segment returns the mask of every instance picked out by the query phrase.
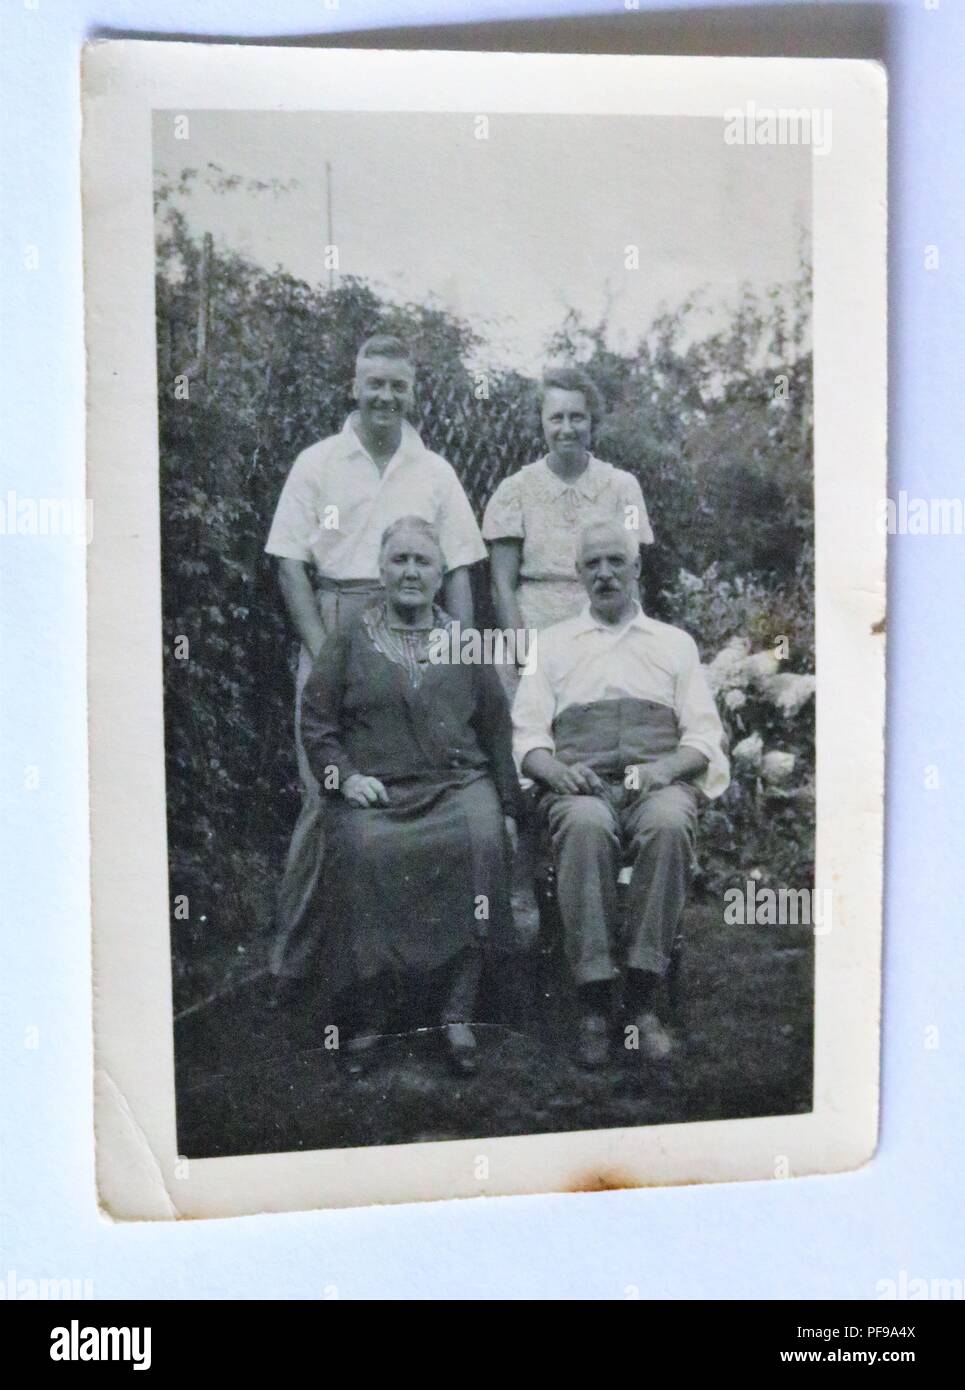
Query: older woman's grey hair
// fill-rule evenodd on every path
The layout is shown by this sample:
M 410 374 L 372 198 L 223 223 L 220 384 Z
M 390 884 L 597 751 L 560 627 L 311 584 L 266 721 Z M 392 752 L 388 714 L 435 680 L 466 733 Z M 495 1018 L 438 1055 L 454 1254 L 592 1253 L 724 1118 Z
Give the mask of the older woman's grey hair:
M 415 515 L 400 517 L 389 524 L 383 531 L 380 544 L 380 558 L 395 535 L 404 530 L 413 530 L 426 537 L 433 545 L 440 555 L 440 561 L 444 559 L 439 533 L 435 525 L 423 517 Z
M 538 389 L 538 408 L 541 413 L 545 401 L 546 393 L 552 389 L 582 393 L 593 425 L 597 425 L 605 413 L 603 398 L 597 386 L 588 373 L 577 367 L 558 366 L 545 369 Z

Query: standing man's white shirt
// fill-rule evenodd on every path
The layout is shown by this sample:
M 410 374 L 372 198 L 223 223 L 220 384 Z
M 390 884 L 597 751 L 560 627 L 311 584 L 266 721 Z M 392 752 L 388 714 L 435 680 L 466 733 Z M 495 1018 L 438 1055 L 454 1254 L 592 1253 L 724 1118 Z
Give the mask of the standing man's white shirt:
M 404 516 L 419 515 L 438 528 L 447 572 L 486 559 L 487 550 L 465 492 L 451 464 L 426 448 L 414 427 L 403 422 L 400 446 L 381 473 L 355 431 L 354 416 L 349 416 L 341 432 L 315 443 L 298 455 L 281 492 L 265 549 L 272 556 L 314 563 L 320 575 L 331 580 L 378 579 L 380 541 L 386 526 Z

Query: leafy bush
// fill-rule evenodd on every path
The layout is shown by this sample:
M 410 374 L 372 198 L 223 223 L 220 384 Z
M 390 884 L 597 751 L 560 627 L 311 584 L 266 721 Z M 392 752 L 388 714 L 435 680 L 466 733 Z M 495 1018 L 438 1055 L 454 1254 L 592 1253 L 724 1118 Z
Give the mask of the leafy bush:
M 763 886 L 804 888 L 812 885 L 815 823 L 815 759 L 813 549 L 803 548 L 793 579 L 788 585 L 769 585 L 754 575 L 723 579 L 715 562 L 699 577 L 682 571 L 665 597 L 676 621 L 696 638 L 710 678 L 730 746 L 732 782 L 723 796 L 706 807 L 702 819 L 700 853 L 703 887 L 716 895 L 728 887 L 742 887 L 749 876 Z

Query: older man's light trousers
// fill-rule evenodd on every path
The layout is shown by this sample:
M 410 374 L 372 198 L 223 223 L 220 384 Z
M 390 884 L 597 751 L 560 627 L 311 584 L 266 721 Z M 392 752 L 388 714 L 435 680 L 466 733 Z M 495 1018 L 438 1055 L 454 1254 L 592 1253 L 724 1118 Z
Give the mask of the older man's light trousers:
M 557 897 L 567 958 L 578 985 L 613 979 L 620 966 L 664 975 L 669 965 L 673 943 L 692 878 L 699 793 L 689 784 L 679 783 L 642 795 L 618 782 L 607 783 L 606 796 L 545 793 L 540 802 L 549 827 L 557 871 Z M 624 861 L 633 867 L 622 922 L 617 877 Z

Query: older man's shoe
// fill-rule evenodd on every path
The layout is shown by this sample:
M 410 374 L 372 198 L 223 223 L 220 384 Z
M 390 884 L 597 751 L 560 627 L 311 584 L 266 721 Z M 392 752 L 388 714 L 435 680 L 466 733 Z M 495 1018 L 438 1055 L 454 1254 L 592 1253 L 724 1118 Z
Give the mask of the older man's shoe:
M 676 1045 L 672 1036 L 664 1027 L 656 1013 L 649 1011 L 638 1014 L 634 1019 L 634 1024 L 637 1030 L 637 1038 L 638 1050 L 645 1059 L 654 1062 L 663 1061 L 670 1057 Z
M 587 1012 L 583 1014 L 579 1019 L 577 1050 L 580 1063 L 583 1067 L 593 1070 L 602 1067 L 608 1061 L 610 1044 L 608 1020 L 603 1014 Z
M 464 1076 L 474 1075 L 478 1069 L 477 1042 L 471 1027 L 464 1023 L 449 1023 L 445 1025 L 445 1036 L 450 1064 L 457 1075 Z

